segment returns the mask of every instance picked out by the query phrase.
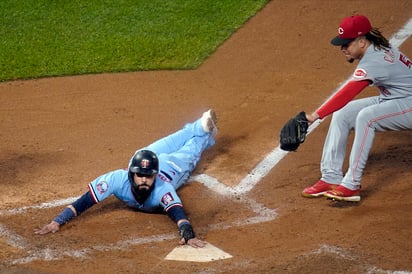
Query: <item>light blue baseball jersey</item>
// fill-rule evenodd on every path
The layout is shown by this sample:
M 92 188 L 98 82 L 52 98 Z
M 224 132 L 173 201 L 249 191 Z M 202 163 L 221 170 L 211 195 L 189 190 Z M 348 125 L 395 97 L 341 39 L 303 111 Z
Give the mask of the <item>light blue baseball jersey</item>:
M 131 187 L 128 176 L 128 171 L 123 169 L 112 171 L 102 175 L 90 183 L 88 187 L 91 194 L 96 203 L 100 202 L 113 195 L 120 200 L 126 203 L 127 206 L 148 212 L 167 211 L 167 209 L 175 205 L 181 205 L 181 201 L 172 185 L 163 181 L 157 177 L 154 183 L 154 188 L 150 195 L 143 204 L 139 204 L 135 199 L 131 191 Z

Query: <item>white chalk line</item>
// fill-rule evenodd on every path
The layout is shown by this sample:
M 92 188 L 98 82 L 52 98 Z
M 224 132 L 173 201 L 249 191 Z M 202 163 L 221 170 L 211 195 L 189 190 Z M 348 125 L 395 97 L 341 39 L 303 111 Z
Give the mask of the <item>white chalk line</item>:
M 205 174 L 196 175 L 191 178 L 191 181 L 198 181 L 219 194 L 228 196 L 245 194 L 254 188 L 257 183 L 261 181 L 288 152 L 282 151 L 278 146 L 263 159 L 247 176 L 242 179 L 238 185 L 234 187 L 230 187 L 215 178 Z M 246 198 L 242 198 L 243 202 L 247 203 L 252 210 L 259 215 L 248 219 L 228 224 L 223 223 L 214 225 L 215 228 L 228 228 L 234 225 L 237 226 L 246 225 L 269 221 L 275 219 L 277 215 L 276 210 L 269 209 L 251 199 Z M 100 247 L 96 247 L 80 250 L 63 251 L 64 255 L 73 257 L 82 256 L 92 250 L 102 250 L 122 248 L 131 245 L 152 242 L 157 242 L 161 240 L 177 238 L 169 234 L 144 238 L 140 238 L 136 240 L 118 242 L 117 244 Z M 28 206 L 9 210 L 1 210 L 0 215 L 6 215 L 19 214 L 31 209 L 41 209 L 54 207 L 69 204 L 78 198 L 76 197 L 53 201 L 32 206 Z M 63 256 L 61 251 L 59 252 L 48 249 L 36 250 L 35 255 L 28 257 L 13 261 L 14 264 L 23 263 L 39 259 L 50 260 L 59 258 Z M 393 46 L 398 47 L 410 37 L 412 33 L 412 18 L 396 33 L 391 37 L 390 42 Z M 10 244 L 14 246 L 27 248 L 27 244 L 21 237 L 10 232 L 2 225 L 0 225 L 0 235 L 5 236 Z M 309 126 L 308 135 L 322 122 L 321 120 Z M 406 272 L 393 271 L 385 273 L 412 273 Z M 332 95 L 338 91 L 342 85 L 334 91 Z
M 43 249 L 41 248 L 32 248 L 27 251 L 29 254 L 28 256 L 13 260 L 11 263 L 12 265 L 21 264 L 26 264 L 36 260 L 40 260 L 49 261 L 61 259 L 64 257 L 81 258 L 85 258 L 90 253 L 94 251 L 122 250 L 128 248 L 129 246 L 150 243 L 160 242 L 165 240 L 169 240 L 177 238 L 175 234 L 169 233 L 171 234 L 166 234 L 158 235 L 147 237 L 140 237 L 135 239 L 119 241 L 113 244 L 104 245 L 100 245 L 91 247 L 79 249 L 72 249 L 58 248 L 54 249 L 48 248 Z
M 14 233 L 5 227 L 4 225 L 0 224 L 0 236 L 6 239 L 6 243 L 14 247 L 20 248 L 24 248 L 23 249 L 29 246 L 26 240 L 22 237 L 21 236 Z
M 400 271 L 384 270 L 363 262 L 362 259 L 352 254 L 350 250 L 335 246 L 331 246 L 326 244 L 322 244 L 319 249 L 313 251 L 305 255 L 309 256 L 313 254 L 317 255 L 324 254 L 332 254 L 338 257 L 351 261 L 360 268 L 366 273 L 381 274 L 412 274 L 412 272 L 408 271 Z
M 390 38 L 390 42 L 393 46 L 398 47 L 400 47 L 412 34 L 412 18 L 410 18 L 408 22 L 397 32 Z
M 25 213 L 27 211 L 31 209 L 43 209 L 52 208 L 54 207 L 66 205 L 72 203 L 80 197 L 72 197 L 70 198 L 63 199 L 59 200 L 55 200 L 50 202 L 41 203 L 36 205 L 28 206 L 7 210 L 0 210 L 0 216 L 3 215 L 12 215 Z

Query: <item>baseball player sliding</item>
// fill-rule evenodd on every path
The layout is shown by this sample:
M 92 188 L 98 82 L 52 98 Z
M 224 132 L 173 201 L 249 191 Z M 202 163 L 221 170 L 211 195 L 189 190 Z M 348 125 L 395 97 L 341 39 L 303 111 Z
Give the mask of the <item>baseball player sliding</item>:
M 61 226 L 94 205 L 113 195 L 131 208 L 144 212 L 165 212 L 177 225 L 181 239 L 180 244 L 187 244 L 193 247 L 204 247 L 206 243 L 196 237 L 193 229 L 183 209 L 182 203 L 176 191 L 179 187 L 186 183 L 201 157 L 202 152 L 215 144 L 215 136 L 217 132 L 216 124 L 217 120 L 214 110 L 210 110 L 202 114 L 201 118 L 192 123 L 188 123 L 180 130 L 153 143 L 145 148 L 137 150 L 129 162 L 128 169 L 118 169 L 99 176 L 88 185 L 88 191 L 73 203 L 66 208 L 48 224 L 34 230 L 35 234 L 44 234 L 57 232 Z
M 379 131 L 412 129 L 412 62 L 406 55 L 390 45 L 388 41 L 377 28 L 372 27 L 368 18 L 362 15 L 354 15 L 343 19 L 338 29 L 338 36 L 330 40 L 332 44 L 339 47 L 349 63 L 357 60 L 358 64 L 350 80 L 328 100 L 314 112 L 306 115 L 307 122 L 310 124 L 333 113 L 333 115 L 325 142 L 320 166 L 322 175 L 319 181 L 313 185 L 304 189 L 302 193 L 303 197 L 316 197 L 325 196 L 331 199 L 356 202 L 360 200 L 361 179 L 376 132 Z M 355 134 L 350 156 L 348 170 L 343 174 L 342 167 L 345 156 L 349 133 L 353 129 Z M 379 96 L 353 100 L 355 96 L 370 85 L 378 87 Z

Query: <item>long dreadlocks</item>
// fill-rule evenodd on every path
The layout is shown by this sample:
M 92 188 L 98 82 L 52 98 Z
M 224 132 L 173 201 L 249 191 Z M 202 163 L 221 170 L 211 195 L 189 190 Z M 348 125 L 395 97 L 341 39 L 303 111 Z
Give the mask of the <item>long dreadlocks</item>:
M 366 39 L 370 41 L 374 46 L 375 48 L 380 50 L 385 49 L 390 49 L 391 47 L 390 43 L 389 42 L 382 34 L 378 28 L 372 27 L 371 31 L 369 32 L 365 35 Z

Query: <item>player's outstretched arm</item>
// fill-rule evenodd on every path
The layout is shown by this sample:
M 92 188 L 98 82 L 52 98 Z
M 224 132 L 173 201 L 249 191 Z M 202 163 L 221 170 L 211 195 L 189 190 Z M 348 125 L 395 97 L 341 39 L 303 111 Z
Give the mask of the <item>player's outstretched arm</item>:
M 51 232 L 54 233 L 58 231 L 61 225 L 66 223 L 75 216 L 77 215 L 76 211 L 72 205 L 69 205 L 55 218 L 48 224 L 40 228 L 35 229 L 33 233 L 41 235 L 47 234 Z
M 51 232 L 51 233 L 55 233 L 55 232 L 59 231 L 60 225 L 60 224 L 55 221 L 52 221 L 48 224 L 43 226 L 44 227 L 36 228 L 34 229 L 34 233 L 37 234 L 42 235 L 47 234 Z
M 47 234 L 51 232 L 54 233 L 59 231 L 60 226 L 70 221 L 74 217 L 79 215 L 86 210 L 95 204 L 95 202 L 92 198 L 89 191 L 82 196 L 78 199 L 72 204 L 67 206 L 61 213 L 48 224 L 40 228 L 34 229 L 34 233 L 40 235 Z
M 197 238 L 196 237 L 193 229 L 185 213 L 181 204 L 175 204 L 177 205 L 173 206 L 166 210 L 166 212 L 171 219 L 176 223 L 178 227 L 179 235 L 182 237 L 179 243 L 183 245 L 186 244 L 196 248 L 200 247 L 204 247 L 207 243 Z

